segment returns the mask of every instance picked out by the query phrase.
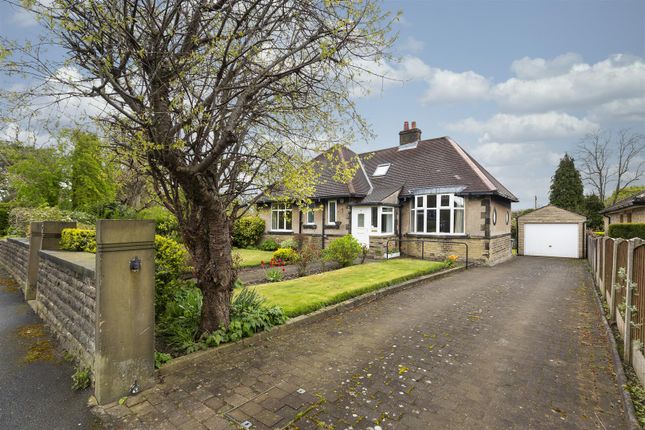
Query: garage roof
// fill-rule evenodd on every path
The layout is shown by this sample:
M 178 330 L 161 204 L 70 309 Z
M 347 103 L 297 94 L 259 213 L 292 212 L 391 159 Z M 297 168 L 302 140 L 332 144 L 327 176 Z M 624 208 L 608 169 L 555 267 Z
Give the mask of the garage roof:
M 528 223 L 529 222 L 554 223 L 578 223 L 586 221 L 586 217 L 571 211 L 566 210 L 550 204 L 527 214 L 518 217 L 518 222 Z

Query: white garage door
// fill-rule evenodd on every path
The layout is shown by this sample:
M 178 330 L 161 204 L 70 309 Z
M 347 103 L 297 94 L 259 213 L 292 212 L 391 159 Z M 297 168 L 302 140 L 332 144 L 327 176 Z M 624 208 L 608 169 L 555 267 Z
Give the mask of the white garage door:
M 578 252 L 579 230 L 579 224 L 525 224 L 524 229 L 524 255 L 579 258 Z

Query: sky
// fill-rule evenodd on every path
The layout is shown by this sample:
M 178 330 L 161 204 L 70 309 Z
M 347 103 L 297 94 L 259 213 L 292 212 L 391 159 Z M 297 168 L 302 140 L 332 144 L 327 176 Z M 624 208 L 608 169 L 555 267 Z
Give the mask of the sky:
M 535 196 L 539 206 L 548 203 L 549 184 L 558 162 L 565 153 L 575 154 L 582 137 L 596 130 L 616 131 L 624 127 L 645 134 L 645 0 L 513 0 L 384 0 L 385 9 L 403 14 L 393 28 L 399 35 L 392 51 L 398 60 L 373 66 L 385 79 L 370 78 L 365 84 L 371 92 L 355 96 L 359 111 L 371 125 L 376 138 L 367 142 L 357 141 L 350 146 L 360 152 L 395 146 L 404 121 L 416 121 L 423 138 L 451 136 L 521 200 L 513 208 L 533 207 Z M 30 38 L 38 32 L 38 26 L 31 17 L 6 3 L 0 3 L 0 33 L 11 38 Z M 10 84 L 0 78 L 0 87 Z

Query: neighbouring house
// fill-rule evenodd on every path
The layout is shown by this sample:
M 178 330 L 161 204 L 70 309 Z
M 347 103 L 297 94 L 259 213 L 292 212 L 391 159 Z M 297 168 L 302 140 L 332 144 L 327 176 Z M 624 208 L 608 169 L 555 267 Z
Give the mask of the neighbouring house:
M 265 199 L 257 209 L 266 224 L 266 235 L 279 242 L 298 234 L 306 235 L 323 249 L 334 239 L 350 233 L 362 244 L 368 247 L 371 255 L 381 259 L 389 246 L 388 254 L 393 253 L 429 258 L 444 258 L 452 253 L 464 258 L 467 244 L 470 260 L 486 264 L 495 264 L 511 257 L 511 203 L 519 200 L 450 137 L 421 140 L 421 131 L 413 121 L 410 128 L 407 121 L 399 135 L 399 146 L 358 154 L 345 147 L 336 149 L 338 159 L 346 161 L 357 160 L 360 166 L 347 184 L 335 180 L 335 169 L 328 157 L 320 155 L 313 160 L 320 174 L 314 195 L 310 196 L 314 204 L 305 210 L 300 210 L 298 206 Z
M 607 231 L 610 224 L 623 223 L 645 223 L 645 191 L 641 191 L 619 201 L 613 205 L 599 212 L 604 216 L 604 230 Z

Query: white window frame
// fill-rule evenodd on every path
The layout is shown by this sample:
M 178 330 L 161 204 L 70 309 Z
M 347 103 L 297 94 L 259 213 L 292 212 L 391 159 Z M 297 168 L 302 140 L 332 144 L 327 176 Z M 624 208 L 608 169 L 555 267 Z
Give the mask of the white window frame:
M 371 225 L 371 207 L 370 210 L 370 236 L 390 236 L 395 234 L 396 226 L 396 211 L 394 207 L 390 206 L 377 206 L 377 225 L 375 226 Z M 392 215 L 392 232 L 382 232 L 382 223 L 383 209 L 391 210 L 391 212 L 386 212 Z
M 416 235 L 437 236 L 466 236 L 466 199 L 464 198 L 463 208 L 455 208 L 455 197 L 461 197 L 446 193 L 439 194 L 415 195 L 410 204 L 410 223 L 409 232 Z M 450 232 L 440 232 L 440 218 L 441 210 L 450 209 Z M 463 232 L 459 233 L 454 232 L 455 211 L 463 211 Z M 435 223 L 435 232 L 427 232 L 426 219 L 427 221 L 427 212 L 431 210 L 436 212 Z M 417 231 L 416 227 L 416 215 L 419 210 L 424 213 L 423 217 L 424 231 Z M 435 207 L 427 208 L 427 200 L 429 197 L 437 199 Z M 449 196 L 449 206 L 441 206 L 441 196 Z M 422 206 L 417 207 L 417 198 L 421 198 Z
M 327 202 L 327 220 L 326 218 L 327 225 L 335 225 L 338 219 L 337 212 L 338 208 L 338 204 L 337 200 L 330 200 L 328 201 Z M 334 216 L 334 220 L 332 221 L 330 217 L 331 214 L 330 205 L 333 201 L 334 205 L 334 212 L 333 210 Z
M 374 177 L 376 177 L 385 176 L 389 170 L 391 163 L 385 163 L 383 164 L 379 164 L 375 169 L 372 175 Z
M 304 210 L 305 214 L 305 222 L 302 224 L 307 225 L 315 225 L 315 215 L 314 208 L 312 207 L 308 207 L 308 208 Z M 312 219 L 313 220 L 309 221 L 309 217 L 310 213 L 312 215 Z
M 285 203 L 271 203 L 271 232 L 293 232 L 293 214 L 291 206 Z M 284 214 L 283 218 L 284 222 L 283 223 L 282 228 L 274 228 L 273 223 L 273 214 L 274 212 L 278 213 L 283 212 Z M 287 212 L 291 223 L 291 228 L 287 229 L 286 227 L 287 223 Z M 276 221 L 279 223 L 279 216 Z

